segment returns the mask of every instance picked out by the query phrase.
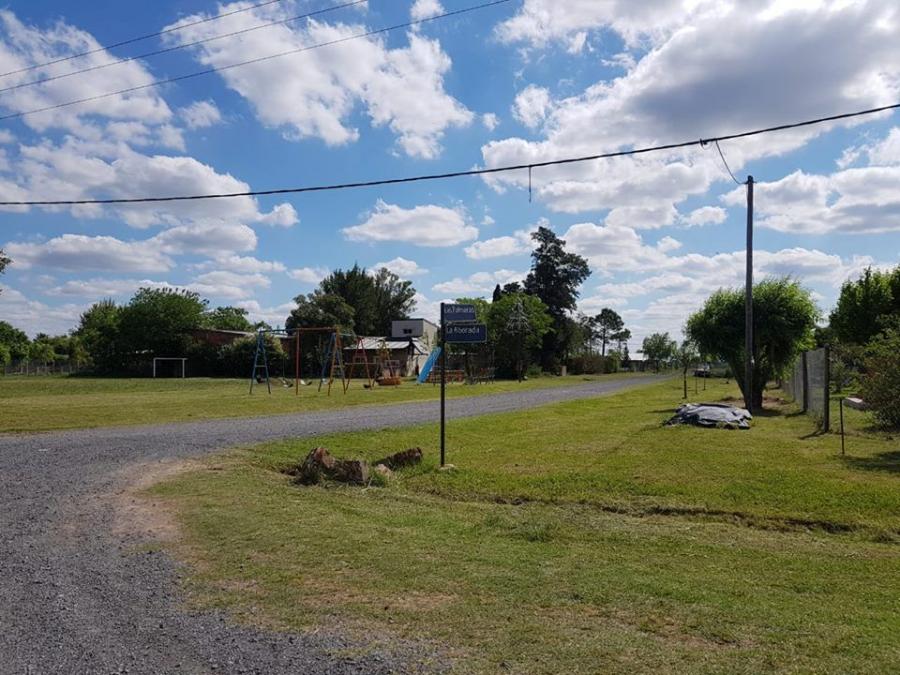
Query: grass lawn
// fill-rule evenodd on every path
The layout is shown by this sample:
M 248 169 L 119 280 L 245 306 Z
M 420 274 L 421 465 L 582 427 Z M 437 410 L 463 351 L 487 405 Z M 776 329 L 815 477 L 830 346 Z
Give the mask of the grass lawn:
M 299 398 L 294 396 L 294 389 L 283 387 L 280 380 L 273 380 L 272 396 L 268 395 L 265 386 L 254 388 L 254 395 L 249 395 L 249 380 L 201 378 L 177 379 L 150 379 L 0 376 L 0 432 L 31 432 L 75 428 L 160 423 L 229 417 L 244 417 L 320 410 L 342 406 L 395 403 L 439 398 L 439 387 L 430 384 L 420 385 L 408 380 L 396 387 L 377 387 L 366 391 L 361 380 L 352 382 L 347 394 L 343 394 L 339 384 L 335 384 L 329 398 L 324 387 L 319 393 L 316 386 L 301 387 Z M 621 373 L 603 376 L 541 377 L 524 382 L 506 381 L 471 386 L 459 384 L 448 385 L 448 397 L 479 395 L 546 387 L 570 386 L 593 380 L 631 376 L 635 374 Z
M 680 400 L 680 382 L 670 381 L 604 398 L 563 403 L 525 412 L 449 422 L 448 459 L 457 469 L 436 471 L 436 425 L 382 432 L 347 434 L 233 450 L 151 488 L 152 496 L 173 509 L 183 534 L 172 550 L 193 565 L 188 587 L 199 606 L 228 608 L 244 621 L 282 628 L 341 630 L 384 646 L 395 639 L 421 640 L 452 657 L 457 672 L 559 673 L 564 672 L 898 672 L 900 665 L 900 462 L 897 440 L 887 435 L 857 434 L 843 459 L 838 435 L 815 435 L 813 421 L 783 405 L 758 416 L 749 432 L 662 427 L 660 423 Z M 280 471 L 320 443 L 339 456 L 373 458 L 417 444 L 427 451 L 424 465 L 402 471 L 383 487 L 297 487 Z M 737 394 L 732 384 L 710 381 L 706 400 Z

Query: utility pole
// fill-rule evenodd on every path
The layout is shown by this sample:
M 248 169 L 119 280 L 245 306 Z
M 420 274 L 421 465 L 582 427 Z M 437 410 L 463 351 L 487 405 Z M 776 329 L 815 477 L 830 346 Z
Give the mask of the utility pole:
M 754 181 L 752 176 L 747 177 L 747 214 L 746 237 L 746 270 L 745 293 L 745 379 L 745 406 L 748 411 L 753 412 L 753 346 L 754 342 L 753 327 L 753 217 Z

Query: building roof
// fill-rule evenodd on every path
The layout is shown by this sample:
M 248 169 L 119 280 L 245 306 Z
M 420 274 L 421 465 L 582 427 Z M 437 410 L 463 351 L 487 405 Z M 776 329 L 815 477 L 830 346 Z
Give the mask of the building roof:
M 362 348 L 366 350 L 378 350 L 385 346 L 390 350 L 403 350 L 408 348 L 411 340 L 415 354 L 427 354 L 429 353 L 424 343 L 418 338 L 393 339 L 384 337 L 373 337 L 361 337 L 362 344 Z M 352 344 L 345 347 L 345 351 L 349 350 L 351 351 L 356 349 L 356 345 Z

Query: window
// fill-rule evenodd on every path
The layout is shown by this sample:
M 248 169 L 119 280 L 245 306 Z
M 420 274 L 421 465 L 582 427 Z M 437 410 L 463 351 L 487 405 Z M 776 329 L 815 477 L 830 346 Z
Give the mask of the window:
M 403 330 L 403 334 L 406 335 L 411 335 L 413 332 L 414 331 L 410 328 L 404 328 Z

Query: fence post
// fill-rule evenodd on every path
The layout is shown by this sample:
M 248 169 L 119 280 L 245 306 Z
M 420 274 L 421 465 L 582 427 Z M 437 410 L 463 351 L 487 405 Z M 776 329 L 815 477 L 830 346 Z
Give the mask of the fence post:
M 807 413 L 809 406 L 809 389 L 808 366 L 807 360 L 808 352 L 804 351 L 801 358 L 802 364 L 801 380 L 802 390 L 802 405 L 803 413 Z
M 824 384 L 823 389 L 824 399 L 823 422 L 823 431 L 827 432 L 830 431 L 830 348 L 826 346 L 824 349 Z

